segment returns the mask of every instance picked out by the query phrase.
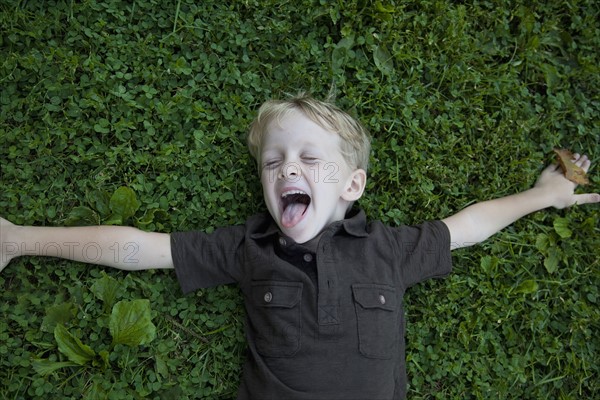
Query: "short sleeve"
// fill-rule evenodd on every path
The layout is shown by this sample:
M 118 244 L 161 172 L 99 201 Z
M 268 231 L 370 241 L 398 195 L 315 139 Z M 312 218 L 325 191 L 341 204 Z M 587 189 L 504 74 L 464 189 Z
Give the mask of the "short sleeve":
M 189 232 L 178 232 L 171 234 L 171 251 L 177 277 L 181 288 L 184 293 L 188 293 L 198 289 L 239 282 L 242 274 L 243 243 L 245 236 L 245 230 L 243 226 L 232 226 L 218 229 L 209 234 L 197 231 Z
M 401 281 L 405 288 L 428 279 L 445 277 L 452 271 L 452 265 L 450 239 L 450 233 L 446 225 L 441 221 L 430 221 L 418 226 L 404 226 L 390 229 L 393 236 L 397 266 Z

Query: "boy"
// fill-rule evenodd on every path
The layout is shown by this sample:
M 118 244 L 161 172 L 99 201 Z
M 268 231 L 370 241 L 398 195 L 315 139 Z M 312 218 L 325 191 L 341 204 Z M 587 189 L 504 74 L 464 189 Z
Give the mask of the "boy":
M 51 242 L 58 256 L 85 262 L 82 256 L 60 245 L 72 242 L 96 242 L 101 249 L 99 264 L 127 270 L 158 268 L 175 268 L 182 290 L 186 293 L 200 288 L 237 282 L 244 295 L 247 314 L 246 329 L 248 353 L 238 399 L 398 399 L 406 396 L 403 295 L 409 286 L 429 278 L 446 276 L 451 270 L 450 250 L 480 242 L 524 215 L 551 206 L 559 208 L 600 201 L 600 194 L 574 194 L 575 184 L 567 180 L 556 165 L 545 168 L 534 188 L 518 194 L 473 205 L 443 220 L 427 222 L 417 227 L 387 227 L 378 222 L 367 223 L 363 212 L 351 208 L 364 192 L 370 146 L 368 135 L 364 128 L 347 114 L 330 104 L 300 96 L 286 101 L 269 101 L 262 106 L 250 130 L 248 145 L 258 164 L 264 197 L 269 213 L 249 218 L 245 225 L 218 229 L 210 235 L 199 232 L 164 234 L 143 232 L 131 227 L 38 228 L 17 226 L 1 219 L 2 268 L 23 249 L 42 249 Z M 113 259 L 109 248 L 115 243 L 135 243 L 139 247 L 137 264 L 127 264 Z M 575 155 L 573 162 L 587 171 L 591 165 L 586 156 Z

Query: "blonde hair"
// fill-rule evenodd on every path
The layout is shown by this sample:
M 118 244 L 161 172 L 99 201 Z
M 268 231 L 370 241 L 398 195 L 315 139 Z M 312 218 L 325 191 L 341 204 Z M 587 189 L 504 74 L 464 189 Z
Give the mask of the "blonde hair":
M 362 169 L 367 171 L 370 151 L 370 136 L 366 128 L 358 121 L 332 103 L 317 100 L 303 93 L 285 100 L 269 100 L 260 107 L 257 116 L 250 126 L 247 142 L 250 153 L 256 159 L 260 166 L 260 151 L 263 139 L 269 124 L 275 120 L 279 121 L 293 111 L 299 111 L 312 121 L 327 130 L 338 134 L 341 138 L 341 152 L 349 166 L 353 169 Z

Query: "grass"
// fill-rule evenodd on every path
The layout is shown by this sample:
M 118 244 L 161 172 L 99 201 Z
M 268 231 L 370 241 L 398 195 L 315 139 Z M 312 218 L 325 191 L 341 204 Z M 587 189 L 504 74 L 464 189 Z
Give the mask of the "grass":
M 374 134 L 368 188 L 360 204 L 371 218 L 391 224 L 411 224 L 449 215 L 474 202 L 530 188 L 544 165 L 553 160 L 552 147 L 566 147 L 589 154 L 595 165 L 600 161 L 598 4 L 591 0 L 542 2 L 484 1 L 461 4 L 449 1 L 320 1 L 280 2 L 249 0 L 224 3 L 180 0 L 168 6 L 148 0 L 137 0 L 131 4 L 107 0 L 95 2 L 6 2 L 0 5 L 0 144 L 0 215 L 17 224 L 54 225 L 117 222 L 155 231 L 205 229 L 240 222 L 264 207 L 255 167 L 244 146 L 246 130 L 258 106 L 266 99 L 307 89 L 323 99 L 335 87 L 338 104 L 360 118 Z M 407 295 L 407 354 L 410 399 L 455 398 L 573 399 L 599 397 L 599 252 L 598 205 L 539 212 L 524 218 L 480 246 L 453 252 L 455 271 L 451 277 L 414 287 Z M 22 258 L 9 266 L 0 277 L 0 395 L 4 398 L 228 398 L 235 397 L 245 347 L 241 296 L 235 287 L 209 288 L 183 298 L 173 275 L 162 271 L 131 274 L 51 259 Z M 149 345 L 111 347 L 106 308 L 93 289 L 104 273 L 122 284 L 115 301 L 149 299 L 156 338 Z M 35 360 L 64 361 L 53 334 L 54 309 L 74 310 L 64 318 L 70 332 L 96 351 L 111 350 L 108 362 L 59 369 L 43 377 L 32 369 Z M 587 191 L 600 191 L 595 167 Z

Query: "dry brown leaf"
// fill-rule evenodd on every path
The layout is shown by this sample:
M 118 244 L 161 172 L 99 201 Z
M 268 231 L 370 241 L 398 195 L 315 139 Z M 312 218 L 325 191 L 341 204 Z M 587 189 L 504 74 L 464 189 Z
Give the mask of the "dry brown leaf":
M 559 149 L 555 148 L 554 151 L 557 155 L 558 161 L 561 167 L 566 178 L 571 181 L 580 185 L 585 185 L 589 183 L 589 181 L 586 176 L 586 172 L 580 167 L 573 162 L 573 153 L 566 149 Z

